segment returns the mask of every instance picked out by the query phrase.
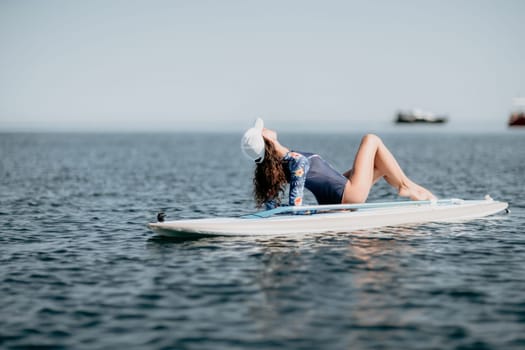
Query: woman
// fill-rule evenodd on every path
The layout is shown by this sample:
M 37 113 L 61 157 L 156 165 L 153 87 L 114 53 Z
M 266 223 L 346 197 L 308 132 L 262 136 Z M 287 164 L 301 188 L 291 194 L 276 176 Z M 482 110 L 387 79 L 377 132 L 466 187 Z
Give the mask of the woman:
M 435 200 L 436 198 L 431 192 L 415 183 L 406 176 L 393 156 L 378 136 L 370 134 L 364 136 L 357 152 L 352 168 L 342 174 L 333 169 L 330 165 L 317 154 L 292 151 L 278 142 L 276 131 L 264 128 L 263 121 L 259 118 L 256 122 L 254 127 L 246 131 L 241 142 L 241 148 L 246 156 L 256 162 L 254 181 L 254 196 L 258 207 L 265 205 L 267 209 L 271 209 L 281 204 L 280 195 L 284 190 L 286 183 L 290 183 L 289 205 L 302 205 L 304 188 L 309 189 L 315 196 L 319 204 L 334 204 L 361 203 L 365 202 L 374 183 L 383 178 L 393 187 L 397 190 L 399 195 L 414 200 Z

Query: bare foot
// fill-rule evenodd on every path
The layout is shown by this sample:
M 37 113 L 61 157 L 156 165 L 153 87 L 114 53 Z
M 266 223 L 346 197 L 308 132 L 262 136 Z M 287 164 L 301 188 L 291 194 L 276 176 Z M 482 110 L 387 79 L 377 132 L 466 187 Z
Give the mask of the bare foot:
M 408 197 L 412 200 L 418 201 L 425 200 L 437 200 L 437 198 L 429 191 L 423 187 L 416 184 L 410 181 L 408 183 L 401 186 L 398 191 L 399 196 Z

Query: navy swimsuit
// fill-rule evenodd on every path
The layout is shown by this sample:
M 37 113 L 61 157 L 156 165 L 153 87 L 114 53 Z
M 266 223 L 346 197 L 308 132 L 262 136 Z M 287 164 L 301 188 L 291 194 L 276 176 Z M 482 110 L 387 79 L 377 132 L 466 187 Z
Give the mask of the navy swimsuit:
M 283 162 L 285 166 L 285 172 L 290 185 L 289 201 L 288 205 L 301 205 L 305 188 L 311 191 L 319 204 L 341 204 L 344 191 L 348 179 L 337 171 L 327 162 L 318 155 L 311 153 L 289 151 L 283 158 Z M 277 206 L 275 200 L 271 200 L 266 203 L 266 209 L 271 209 Z

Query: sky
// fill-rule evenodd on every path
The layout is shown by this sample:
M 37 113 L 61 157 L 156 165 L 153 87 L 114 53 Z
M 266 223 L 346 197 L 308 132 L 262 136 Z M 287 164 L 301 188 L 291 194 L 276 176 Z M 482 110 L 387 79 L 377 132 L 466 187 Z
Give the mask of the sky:
M 450 116 L 446 129 L 505 129 L 514 97 L 525 95 L 525 0 L 366 1 L 290 1 L 284 0 L 192 1 L 54 1 L 0 0 L 0 131 L 238 131 L 249 127 L 255 118 L 262 117 L 268 127 L 284 131 L 337 131 L 394 129 L 392 121 L 397 111 L 416 108 Z

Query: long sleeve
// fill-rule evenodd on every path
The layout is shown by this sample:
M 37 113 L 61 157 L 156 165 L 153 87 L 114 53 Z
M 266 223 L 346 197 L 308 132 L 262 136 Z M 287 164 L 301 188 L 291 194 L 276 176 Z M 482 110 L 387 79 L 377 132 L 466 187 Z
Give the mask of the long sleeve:
M 294 152 L 290 152 L 285 156 L 285 160 L 289 160 L 290 180 L 289 205 L 294 206 L 298 206 L 302 205 L 303 201 L 304 191 L 306 179 L 306 175 L 309 169 L 309 163 L 308 159 L 304 156 L 298 153 Z

